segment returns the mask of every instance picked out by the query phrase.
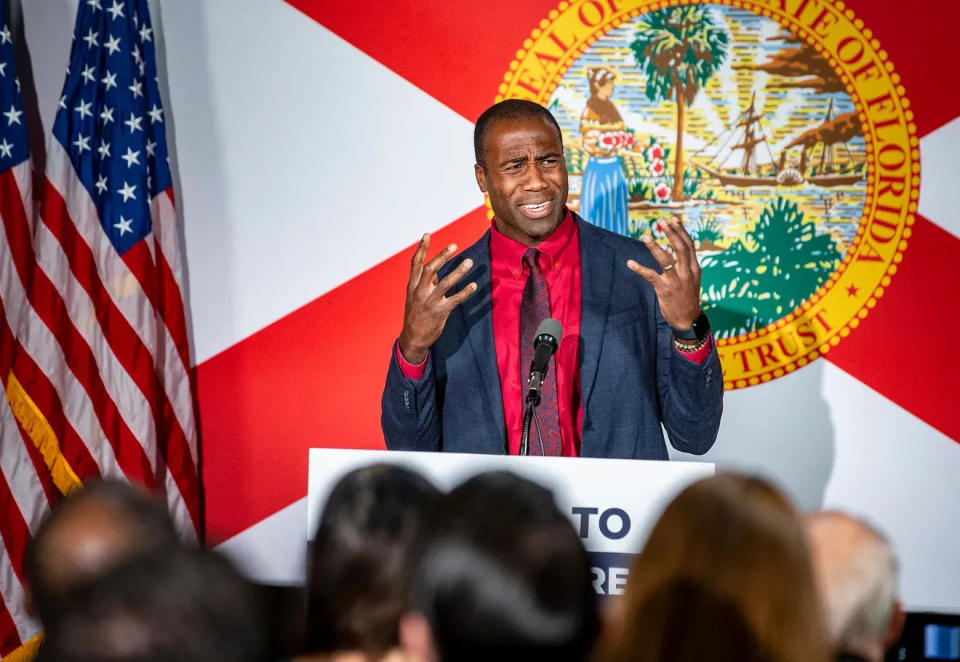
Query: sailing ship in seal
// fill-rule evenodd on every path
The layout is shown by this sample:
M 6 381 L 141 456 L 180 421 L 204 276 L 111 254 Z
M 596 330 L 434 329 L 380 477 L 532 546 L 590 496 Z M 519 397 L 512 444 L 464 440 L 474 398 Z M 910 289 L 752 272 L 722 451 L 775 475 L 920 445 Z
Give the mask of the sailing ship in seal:
M 717 180 L 724 186 L 742 187 L 763 186 L 798 186 L 809 184 L 825 187 L 849 186 L 863 180 L 865 173 L 865 163 L 856 160 L 848 144 L 849 140 L 861 134 L 861 128 L 855 112 L 842 113 L 833 118 L 833 102 L 831 98 L 824 120 L 821 124 L 804 132 L 789 142 L 781 152 L 779 159 L 775 159 L 761 122 L 762 117 L 756 110 L 755 91 L 747 108 L 728 127 L 689 159 L 692 165 Z M 788 162 L 791 148 L 800 148 L 799 164 Z M 739 163 L 732 168 L 725 167 L 734 160 L 734 154 L 740 154 Z M 715 147 L 712 157 L 706 153 Z M 767 157 L 766 163 L 760 163 L 763 156 Z M 760 152 L 766 148 L 766 156 Z

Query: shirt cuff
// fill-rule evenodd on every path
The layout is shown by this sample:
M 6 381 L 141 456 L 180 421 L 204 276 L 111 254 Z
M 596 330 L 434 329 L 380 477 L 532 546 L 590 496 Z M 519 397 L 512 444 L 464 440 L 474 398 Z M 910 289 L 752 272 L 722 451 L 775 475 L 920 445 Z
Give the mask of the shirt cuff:
M 399 365 L 401 372 L 405 378 L 417 381 L 422 377 L 425 371 L 427 362 L 427 357 L 419 364 L 415 365 L 410 363 L 403 357 L 399 347 L 398 340 L 395 344 L 395 355 Z
M 687 360 L 699 365 L 703 363 L 711 352 L 713 344 L 712 333 L 709 333 L 706 341 L 702 347 L 694 352 L 687 353 L 680 351 L 674 344 L 674 351 L 675 351 Z M 397 352 L 399 357 L 399 349 Z

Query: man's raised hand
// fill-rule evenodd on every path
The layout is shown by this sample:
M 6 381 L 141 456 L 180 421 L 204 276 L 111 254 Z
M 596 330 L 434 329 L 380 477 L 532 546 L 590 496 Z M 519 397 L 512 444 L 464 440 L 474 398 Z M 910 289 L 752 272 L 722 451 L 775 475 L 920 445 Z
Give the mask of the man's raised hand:
M 440 336 L 451 311 L 477 290 L 476 282 L 471 282 L 454 295 L 447 297 L 446 293 L 460 280 L 473 265 L 472 260 L 466 259 L 442 280 L 438 280 L 438 271 L 456 252 L 456 244 L 450 244 L 429 261 L 425 261 L 430 242 L 430 235 L 425 233 L 412 258 L 410 276 L 407 287 L 403 327 L 399 340 L 399 349 L 405 360 L 415 365 L 422 363 L 431 347 Z
M 694 242 L 681 223 L 674 218 L 663 223 L 665 233 L 676 257 L 676 262 L 668 252 L 655 243 L 651 235 L 645 235 L 643 241 L 662 269 L 661 273 L 643 266 L 632 260 L 627 261 L 627 267 L 640 275 L 653 286 L 665 321 L 674 328 L 683 329 L 690 328 L 700 313 L 700 297 L 701 269 L 697 260 Z

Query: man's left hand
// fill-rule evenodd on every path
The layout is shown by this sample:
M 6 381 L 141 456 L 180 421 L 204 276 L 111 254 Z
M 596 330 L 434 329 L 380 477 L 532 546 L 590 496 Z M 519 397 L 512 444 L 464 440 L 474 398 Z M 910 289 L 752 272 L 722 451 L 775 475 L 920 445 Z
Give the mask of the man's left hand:
M 656 294 L 663 317 L 670 326 L 679 329 L 689 329 L 700 313 L 700 295 L 701 269 L 697 259 L 694 242 L 679 221 L 674 217 L 667 221 L 663 221 L 662 225 L 676 259 L 656 243 L 650 233 L 644 236 L 643 241 L 662 269 L 661 273 L 641 265 L 632 259 L 627 261 L 628 268 L 637 273 L 650 283 Z

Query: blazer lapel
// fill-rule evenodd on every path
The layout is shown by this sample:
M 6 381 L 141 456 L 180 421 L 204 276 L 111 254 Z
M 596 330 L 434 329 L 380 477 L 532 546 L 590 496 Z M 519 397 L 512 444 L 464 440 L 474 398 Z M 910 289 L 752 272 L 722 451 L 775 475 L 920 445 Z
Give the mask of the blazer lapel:
M 582 346 L 580 364 L 581 402 L 584 409 L 584 422 L 585 428 L 589 421 L 589 403 L 596 379 L 599 358 L 602 350 L 606 320 L 608 316 L 613 289 L 615 252 L 606 243 L 602 234 L 586 221 L 575 215 L 579 225 L 579 236 L 581 267 L 581 327 L 580 332 Z
M 491 421 L 502 438 L 504 450 L 506 446 L 506 432 L 492 321 L 492 289 L 489 244 L 490 231 L 487 231 L 481 239 L 464 251 L 463 257 L 474 260 L 474 266 L 463 279 L 464 284 L 475 280 L 478 290 L 465 302 L 458 307 L 467 331 L 468 346 L 473 356 L 481 384 L 483 404 L 489 411 Z

